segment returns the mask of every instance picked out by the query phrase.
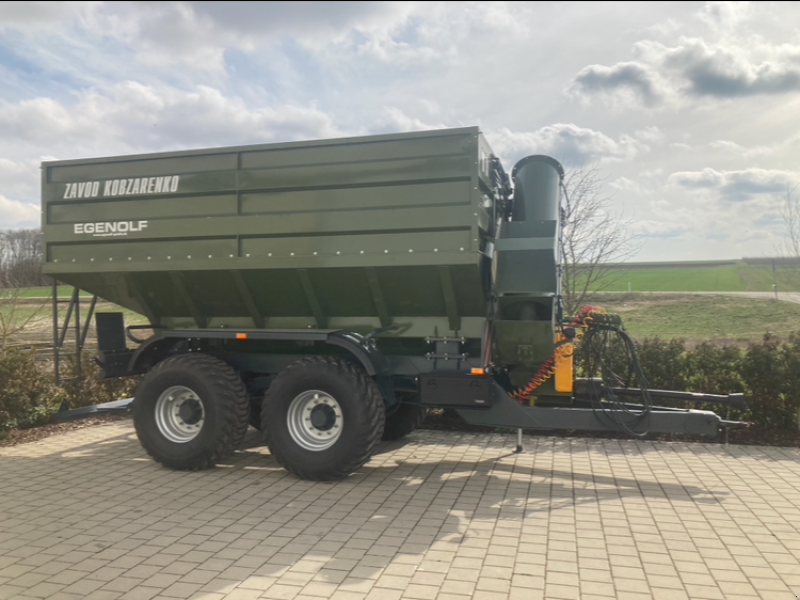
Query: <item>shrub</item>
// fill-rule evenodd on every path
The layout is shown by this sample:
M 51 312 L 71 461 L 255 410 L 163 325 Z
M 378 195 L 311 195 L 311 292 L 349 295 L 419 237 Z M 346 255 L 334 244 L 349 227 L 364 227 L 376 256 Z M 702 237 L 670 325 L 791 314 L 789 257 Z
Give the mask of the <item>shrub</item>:
M 104 380 L 99 380 L 101 370 L 95 360 L 94 352 L 83 352 L 81 360 L 82 377 L 80 381 L 73 379 L 76 375 L 75 360 L 72 356 L 66 359 L 67 365 L 62 384 L 66 400 L 71 408 L 76 408 L 104 403 L 126 398 L 132 397 L 141 379 L 140 377 Z
M 643 370 L 650 389 L 683 390 L 687 389 L 686 350 L 683 340 L 678 339 L 664 340 L 658 338 L 648 338 L 636 344 L 639 357 L 642 365 L 646 365 Z
M 752 421 L 761 427 L 783 429 L 796 426 L 796 412 L 799 406 L 796 388 L 798 380 L 797 369 L 800 364 L 800 345 L 794 336 L 787 342 L 782 344 L 773 336 L 767 334 L 761 343 L 750 343 L 741 362 L 740 374 L 748 395 Z
M 784 389 L 783 394 L 783 405 L 780 410 L 785 424 L 789 427 L 800 426 L 800 336 L 792 334 L 781 350 L 781 361 L 784 365 L 783 374 Z
M 30 350 L 9 349 L 0 354 L 0 407 L 0 431 L 26 428 L 46 423 L 54 412 L 57 411 L 65 395 L 63 391 L 55 386 L 52 377 L 43 372 Z
M 23 429 L 47 423 L 65 401 L 70 409 L 99 404 L 132 396 L 140 378 L 134 378 L 98 381 L 99 369 L 90 353 L 84 353 L 82 364 L 83 381 L 70 380 L 75 374 L 75 363 L 67 359 L 61 388 L 55 385 L 52 364 L 37 362 L 32 351 L 18 349 L 9 349 L 0 354 L 0 419 L 0 432 L 16 429 Z
M 664 340 L 652 338 L 635 341 L 637 351 L 649 388 L 717 394 L 745 393 L 751 410 L 746 413 L 712 404 L 699 406 L 688 402 L 672 402 L 656 398 L 655 403 L 667 406 L 713 410 L 726 418 L 747 420 L 762 428 L 791 429 L 797 427 L 797 414 L 800 407 L 800 336 L 793 335 L 783 342 L 768 333 L 760 342 L 751 343 L 744 349 L 731 345 L 718 345 L 706 342 L 688 350 L 682 340 Z M 629 370 L 627 357 L 618 344 L 608 348 L 607 364 L 625 379 Z M 581 376 L 592 374 L 592 366 L 584 348 L 577 356 L 576 372 Z M 630 387 L 638 387 L 640 382 L 630 376 Z
M 686 352 L 684 358 L 685 379 L 688 390 L 704 393 L 720 394 L 741 393 L 743 389 L 740 373 L 742 366 L 742 352 L 740 348 L 734 345 L 719 345 L 703 342 L 692 350 Z

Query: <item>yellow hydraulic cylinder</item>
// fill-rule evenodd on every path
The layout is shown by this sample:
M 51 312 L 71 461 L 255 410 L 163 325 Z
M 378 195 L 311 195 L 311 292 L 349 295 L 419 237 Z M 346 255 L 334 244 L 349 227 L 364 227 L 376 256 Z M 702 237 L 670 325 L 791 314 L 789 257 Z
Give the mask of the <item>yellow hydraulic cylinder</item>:
M 554 373 L 555 383 L 555 390 L 560 393 L 572 393 L 574 384 L 574 367 L 573 363 L 574 345 L 570 342 L 566 342 L 556 348 Z

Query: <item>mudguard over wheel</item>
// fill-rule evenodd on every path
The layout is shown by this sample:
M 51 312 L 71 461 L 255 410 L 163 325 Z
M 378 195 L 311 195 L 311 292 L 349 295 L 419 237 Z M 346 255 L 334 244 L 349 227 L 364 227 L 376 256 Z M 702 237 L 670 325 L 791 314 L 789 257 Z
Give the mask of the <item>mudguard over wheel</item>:
M 301 478 L 320 481 L 344 478 L 367 462 L 384 431 L 385 409 L 381 392 L 373 380 L 359 367 L 339 358 L 316 356 L 295 362 L 277 376 L 266 393 L 262 407 L 262 432 L 272 455 L 289 472 Z
M 168 467 L 181 470 L 197 470 L 211 467 L 220 460 L 233 453 L 246 434 L 249 416 L 249 403 L 245 387 L 238 374 L 223 361 L 205 354 L 185 354 L 169 358 L 156 365 L 147 375 L 137 390 L 132 407 L 134 425 L 140 442 L 149 455 L 158 462 Z
M 402 395 L 398 394 L 399 401 L 393 410 L 387 411 L 386 416 L 386 422 L 382 439 L 387 441 L 399 439 L 409 434 L 421 425 L 427 415 L 427 409 L 417 403 L 403 402 L 409 398 Z

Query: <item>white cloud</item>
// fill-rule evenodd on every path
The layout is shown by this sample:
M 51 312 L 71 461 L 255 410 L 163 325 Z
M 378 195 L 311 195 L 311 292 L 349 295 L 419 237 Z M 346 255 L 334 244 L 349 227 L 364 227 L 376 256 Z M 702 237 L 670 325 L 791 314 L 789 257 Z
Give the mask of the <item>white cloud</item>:
M 416 117 L 412 117 L 395 107 L 384 107 L 383 112 L 383 116 L 378 118 L 369 128 L 370 132 L 381 133 L 415 131 L 437 129 L 445 128 L 447 125 L 440 123 L 426 123 Z
M 719 171 L 712 168 L 706 168 L 700 171 L 693 171 L 677 172 L 670 175 L 668 179 L 669 183 L 676 187 L 691 190 L 710 190 L 716 193 L 723 200 L 735 202 L 748 201 L 756 199 L 760 196 L 766 195 L 772 198 L 780 194 L 800 180 L 800 172 L 756 168 L 728 171 Z
M 743 248 L 763 247 L 765 252 L 773 252 L 783 230 L 781 218 L 781 200 L 777 195 L 768 193 L 751 195 L 746 202 L 721 202 L 726 177 L 718 178 L 712 173 L 699 172 L 692 182 L 702 187 L 687 188 L 677 187 L 684 193 L 651 201 L 646 205 L 649 210 L 648 218 L 632 223 L 632 231 L 652 241 L 680 240 L 684 244 L 698 245 L 703 239 L 708 242 L 705 248 L 730 246 L 728 258 L 741 256 L 749 251 Z M 698 258 L 689 254 L 684 256 L 685 261 Z M 728 194 L 737 194 L 735 190 L 728 189 Z M 761 247 L 761 241 L 768 244 Z M 704 257 L 711 257 L 705 252 Z
M 724 36 L 711 43 L 700 37 L 680 37 L 673 46 L 654 40 L 643 40 L 636 43 L 632 49 L 634 60 L 622 61 L 610 65 L 594 64 L 579 70 L 565 92 L 587 105 L 596 97 L 616 106 L 630 106 L 648 108 L 663 106 L 693 106 L 701 99 L 728 99 L 753 96 L 770 96 L 800 92 L 800 42 L 772 43 L 755 36 L 742 35 L 730 38 Z M 708 12 L 727 27 L 740 22 L 749 9 L 729 8 L 733 3 L 716 3 Z
M 630 230 L 632 234 L 644 237 L 667 238 L 672 238 L 679 237 L 691 231 L 691 227 L 684 223 L 649 220 L 641 220 L 631 223 Z
M 500 39 L 524 39 L 535 31 L 536 23 L 530 17 L 531 9 L 526 3 L 484 2 L 449 3 L 445 2 L 415 2 L 411 3 L 396 3 L 405 10 L 395 12 L 392 17 L 372 23 L 367 27 L 357 26 L 347 35 L 341 35 L 331 40 L 303 39 L 301 43 L 312 50 L 326 64 L 351 64 L 354 58 L 375 63 L 374 67 L 380 69 L 388 66 L 407 71 L 431 70 L 436 72 L 449 68 L 465 67 L 463 61 L 469 56 L 474 56 L 473 49 L 481 46 L 484 39 L 495 46 Z
M 649 150 L 648 146 L 634 137 L 623 135 L 616 140 L 598 131 L 581 127 L 571 123 L 559 123 L 543 127 L 533 132 L 517 132 L 504 128 L 486 133 L 494 150 L 505 159 L 517 159 L 530 154 L 544 154 L 549 155 L 569 165 L 580 165 L 613 161 L 628 161 Z
M 776 147 L 758 146 L 748 148 L 731 141 L 725 140 L 719 140 L 708 143 L 708 146 L 712 149 L 717 151 L 747 158 L 754 157 L 763 156 L 772 154 L 776 151 Z
M 38 227 L 41 221 L 40 214 L 40 208 L 32 204 L 25 203 L 12 200 L 0 194 L 0 229 Z
M 0 3 L 0 31 L 12 29 L 27 31 L 34 31 L 41 28 L 52 27 L 73 15 L 77 16 L 87 9 L 93 2 L 69 2 L 47 1 L 38 2 L 20 1 L 6 1 Z
M 98 46 L 128 53 L 127 73 L 142 66 L 167 73 L 176 66 L 187 67 L 206 76 L 223 77 L 235 68 L 230 54 L 244 53 L 256 61 L 263 60 L 262 71 L 274 68 L 273 58 L 282 61 L 287 50 L 322 64 L 351 67 L 354 61 L 390 65 L 396 69 L 433 68 L 456 63 L 461 53 L 490 38 L 494 45 L 498 36 L 526 39 L 539 25 L 532 15 L 536 9 L 525 3 L 487 2 L 391 1 L 339 2 L 311 1 L 279 2 L 200 2 L 187 0 L 158 2 L 86 2 L 0 3 L 0 27 L 29 36 L 18 46 L 25 54 L 38 55 L 40 61 L 57 62 L 64 59 L 63 70 L 76 61 L 87 71 L 109 68 L 102 53 L 92 52 Z M 90 78 L 90 74 L 76 69 L 75 76 Z
M 708 143 L 708 147 L 714 150 L 725 154 L 744 158 L 771 157 L 777 156 L 781 157 L 790 153 L 793 147 L 800 145 L 800 134 L 794 134 L 794 135 L 768 145 L 761 145 L 745 146 L 729 140 L 716 140 Z
M 664 95 L 663 89 L 665 85 L 656 71 L 645 64 L 634 62 L 621 62 L 610 66 L 594 64 L 583 68 L 574 78 L 566 92 L 588 104 L 593 96 L 598 95 L 605 100 L 613 104 L 634 105 L 641 104 L 647 107 L 651 107 L 661 103 Z
M 38 169 L 36 165 L 30 162 L 16 162 L 4 158 L 0 158 L 0 176 L 5 184 L 10 185 L 16 185 L 30 180 L 31 176 L 38 176 Z
M 68 132 L 70 123 L 74 121 L 74 117 L 65 106 L 51 98 L 41 97 L 13 104 L 7 103 L 0 105 L 0 133 L 4 139 L 19 139 L 29 141 L 42 141 L 59 137 Z
M 656 126 L 649 126 L 636 130 L 632 136 L 648 144 L 660 144 L 664 139 L 664 133 Z
M 144 64 L 167 66 L 183 63 L 202 70 L 225 71 L 225 50 L 234 48 L 250 53 L 268 44 L 286 41 L 317 46 L 343 41 L 355 32 L 363 38 L 374 36 L 379 39 L 402 25 L 415 10 L 428 10 L 419 6 L 420 2 L 332 2 L 308 1 L 286 2 L 253 2 L 239 1 L 217 2 L 173 1 L 165 2 L 0 2 L 0 28 L 34 35 L 43 30 L 64 34 L 70 29 L 73 41 L 88 34 L 97 43 L 110 39 L 128 45 Z
M 231 32 L 237 35 L 247 34 L 257 36 L 274 34 L 315 37 L 340 35 L 353 29 L 382 29 L 404 20 L 419 2 L 379 2 L 373 1 L 355 2 L 299 1 L 286 3 L 237 1 L 219 2 L 186 2 L 185 6 L 201 18 L 207 18 L 217 29 Z
M 0 158 L 0 194 L 13 197 L 34 199 L 38 194 L 40 181 L 39 161 L 34 160 L 30 160 L 22 162 L 13 161 L 4 158 Z
M 48 98 L 38 98 L 17 103 L 0 105 L 0 139 L 49 146 L 55 143 L 62 154 L 71 148 L 73 153 L 100 153 L 134 151 L 181 147 L 210 146 L 333 137 L 342 134 L 329 116 L 314 106 L 283 105 L 251 107 L 240 97 L 224 95 L 219 89 L 201 85 L 188 91 L 167 87 L 153 87 L 126 80 L 102 91 L 90 90 L 80 93 L 76 102 L 70 105 Z
M 645 194 L 650 193 L 652 191 L 643 186 L 638 182 L 626 177 L 619 177 L 609 183 L 609 186 L 617 190 L 632 192 L 638 194 Z
M 698 13 L 698 17 L 713 27 L 718 29 L 727 30 L 735 28 L 747 20 L 752 14 L 752 2 L 724 1 L 710 1 L 705 3 Z
M 800 45 L 778 47 L 762 46 L 758 48 L 729 45 L 724 43 L 708 44 L 703 39 L 684 39 L 679 46 L 671 48 L 651 42 L 649 52 L 658 57 L 658 63 L 672 71 L 676 84 L 681 86 L 684 93 L 690 96 L 707 96 L 725 98 L 742 96 L 779 94 L 800 91 L 800 63 L 796 62 L 800 55 Z M 759 51 L 772 55 L 762 61 L 755 57 Z
M 230 47 L 252 50 L 253 46 L 249 35 L 237 35 L 217 27 L 211 18 L 197 13 L 190 4 L 183 2 L 155 2 L 141 4 L 133 10 L 123 4 L 112 3 L 107 10 L 96 13 L 93 19 L 86 24 L 96 37 L 107 36 L 122 42 L 135 49 L 137 58 L 145 64 L 165 67 L 179 63 L 187 63 L 196 68 L 223 72 L 225 48 Z
M 401 68 L 437 65 L 444 63 L 451 63 L 455 60 L 457 53 L 454 46 L 436 48 L 429 46 L 416 46 L 407 42 L 395 39 L 389 32 L 375 32 L 362 42 L 343 44 L 345 48 L 339 53 L 338 60 L 346 60 L 351 56 L 351 52 L 358 58 L 374 60 L 380 63 L 388 63 Z
M 688 188 L 711 188 L 720 187 L 724 180 L 724 175 L 716 170 L 710 168 L 706 168 L 701 171 L 681 172 L 672 173 L 669 177 L 669 181 L 676 185 Z

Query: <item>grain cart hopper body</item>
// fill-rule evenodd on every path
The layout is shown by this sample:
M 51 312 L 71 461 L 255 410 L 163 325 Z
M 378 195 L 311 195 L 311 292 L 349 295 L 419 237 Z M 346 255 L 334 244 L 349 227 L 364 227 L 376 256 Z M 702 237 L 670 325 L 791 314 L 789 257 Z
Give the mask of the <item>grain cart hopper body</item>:
M 42 165 L 44 272 L 60 281 L 146 316 L 153 334 L 128 346 L 120 313 L 98 314 L 97 331 L 104 378 L 146 374 L 132 407 L 139 440 L 153 457 L 168 466 L 193 469 L 209 466 L 239 444 L 249 422 L 262 430 L 273 454 L 291 472 L 313 479 L 342 477 L 365 462 L 378 439 L 398 438 L 414 429 L 429 407 L 453 407 L 470 423 L 516 428 L 615 429 L 623 421 L 599 415 L 588 399 L 602 403 L 603 383 L 583 380 L 575 391 L 570 348 L 592 318 L 564 330 L 559 307 L 559 200 L 563 169 L 554 159 L 537 155 L 518 161 L 510 179 L 477 127 L 332 140 L 208 149 L 112 158 L 47 162 Z M 649 410 L 629 428 L 715 434 L 722 421 L 711 411 Z

